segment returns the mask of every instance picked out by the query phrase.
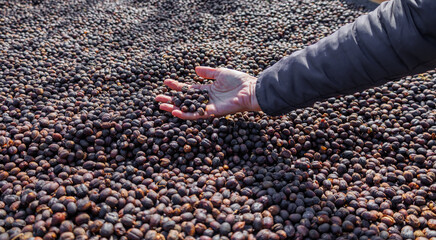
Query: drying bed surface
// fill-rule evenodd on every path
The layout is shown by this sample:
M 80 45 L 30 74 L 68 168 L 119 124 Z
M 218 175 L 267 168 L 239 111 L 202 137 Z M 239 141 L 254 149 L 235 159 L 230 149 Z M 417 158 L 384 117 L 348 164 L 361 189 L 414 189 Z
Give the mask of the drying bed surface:
M 351 95 L 329 99 L 281 117 L 269 117 L 259 113 L 241 113 L 220 118 L 192 121 L 178 119 L 161 110 L 154 98 L 157 94 L 177 95 L 163 85 L 163 79 L 170 78 L 187 83 L 208 81 L 195 76 L 194 66 L 225 67 L 240 70 L 255 76 L 284 56 L 312 44 L 365 13 L 364 9 L 336 1 L 244 1 L 135 1 L 131 0 L 109 1 L 51 1 L 47 0 L 19 1 L 0 0 L 0 239 L 319 239 L 399 239 L 436 237 L 435 181 L 435 93 L 436 73 L 432 71 Z M 199 99 L 185 107 L 195 112 L 205 101 L 199 92 Z

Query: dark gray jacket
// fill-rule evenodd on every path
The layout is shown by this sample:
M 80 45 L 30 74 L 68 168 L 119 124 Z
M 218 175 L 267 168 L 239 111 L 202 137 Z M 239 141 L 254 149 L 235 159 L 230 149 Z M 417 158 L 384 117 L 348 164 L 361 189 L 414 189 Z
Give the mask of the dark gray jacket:
M 281 115 L 297 108 L 302 108 L 329 97 L 352 93 L 405 76 L 427 71 L 436 67 L 436 0 L 392 0 L 382 4 L 375 10 L 367 15 L 359 17 L 354 23 L 346 25 L 333 34 L 306 48 L 282 59 L 262 73 L 258 78 L 256 88 L 256 94 L 261 110 L 270 115 Z

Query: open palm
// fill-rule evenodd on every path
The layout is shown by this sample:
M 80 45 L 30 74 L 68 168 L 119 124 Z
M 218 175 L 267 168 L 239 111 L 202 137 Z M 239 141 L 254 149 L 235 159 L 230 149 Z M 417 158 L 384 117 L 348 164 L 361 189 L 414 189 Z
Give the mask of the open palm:
M 170 112 L 175 116 L 184 119 L 194 119 L 207 118 L 211 116 L 217 117 L 244 111 L 261 111 L 256 98 L 255 93 L 256 78 L 244 73 L 234 70 L 223 68 L 195 67 L 196 73 L 201 77 L 208 79 L 215 79 L 214 83 L 201 85 L 202 84 L 189 85 L 170 79 L 165 80 L 163 83 L 173 90 L 181 91 L 182 87 L 187 86 L 191 88 L 205 89 L 208 91 L 210 99 L 204 115 L 197 113 L 183 112 L 172 103 L 172 99 L 170 96 L 162 95 L 158 95 L 155 100 L 161 102 L 160 109 Z

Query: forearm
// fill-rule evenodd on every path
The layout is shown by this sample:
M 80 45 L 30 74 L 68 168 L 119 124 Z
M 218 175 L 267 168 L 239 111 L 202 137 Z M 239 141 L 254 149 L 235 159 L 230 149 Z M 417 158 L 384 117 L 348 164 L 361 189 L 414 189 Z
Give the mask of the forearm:
M 436 1 L 432 0 L 413 1 L 409 0 L 391 0 L 367 15 L 360 17 L 352 24 L 346 25 L 333 34 L 308 47 L 285 58 L 266 70 L 259 76 L 256 87 L 256 96 L 262 110 L 270 115 L 278 115 L 286 113 L 294 109 L 309 106 L 315 102 L 333 96 L 351 93 L 384 83 L 404 76 L 425 71 L 436 67 Z

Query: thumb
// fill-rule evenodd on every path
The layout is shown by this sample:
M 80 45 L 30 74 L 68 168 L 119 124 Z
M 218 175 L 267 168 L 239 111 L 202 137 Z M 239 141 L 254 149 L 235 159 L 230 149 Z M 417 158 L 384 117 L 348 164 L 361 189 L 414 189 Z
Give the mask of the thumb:
M 216 79 L 220 71 L 220 69 L 207 67 L 201 66 L 199 66 L 195 68 L 196 73 L 201 77 L 202 77 L 206 79 Z

